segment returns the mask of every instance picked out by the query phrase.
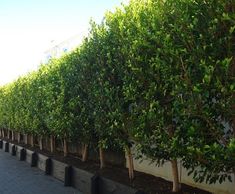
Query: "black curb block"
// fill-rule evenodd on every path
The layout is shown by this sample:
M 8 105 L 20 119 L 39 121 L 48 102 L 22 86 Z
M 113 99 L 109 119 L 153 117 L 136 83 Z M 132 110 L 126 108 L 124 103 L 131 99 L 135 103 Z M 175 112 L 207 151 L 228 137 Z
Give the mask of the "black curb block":
M 65 169 L 64 186 L 72 186 L 72 175 L 73 171 L 72 166 L 66 166 Z
M 32 153 L 31 163 L 31 167 L 37 167 L 38 157 L 37 153 L 35 152 Z
M 20 159 L 18 160 L 22 161 L 25 161 L 26 159 L 26 151 L 23 147 L 20 151 Z
M 0 149 L 3 149 L 3 142 L 4 141 L 0 140 Z
M 100 194 L 99 189 L 99 181 L 100 183 L 99 179 L 100 179 L 99 175 L 94 175 L 91 179 L 91 194 Z
M 51 175 L 52 171 L 52 162 L 51 158 L 47 158 L 49 159 L 46 159 L 45 174 L 47 175 Z
M 16 156 L 16 146 L 14 144 L 11 148 L 11 152 L 12 156 Z
M 9 152 L 9 143 L 7 141 L 5 144 L 5 149 L 4 150 L 5 152 Z

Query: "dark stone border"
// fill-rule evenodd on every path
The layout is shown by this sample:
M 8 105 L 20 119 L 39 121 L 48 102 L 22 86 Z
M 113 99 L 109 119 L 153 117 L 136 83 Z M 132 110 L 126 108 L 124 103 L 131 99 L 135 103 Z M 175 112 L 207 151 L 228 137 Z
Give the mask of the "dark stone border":
M 16 149 L 16 155 L 19 160 L 20 158 L 20 150 L 24 148 L 22 146 L 18 146 L 17 144 Z
M 37 167 L 38 160 L 38 156 L 36 152 L 34 152 L 32 153 L 31 162 L 31 167 Z
M 46 170 L 46 161 L 48 158 L 48 157 L 43 155 L 39 153 L 37 153 L 38 159 L 37 163 L 37 167 L 41 170 L 45 172 Z
M 26 151 L 23 147 L 21 150 L 20 148 L 20 159 L 18 160 L 22 161 L 25 161 L 26 159 Z
M 14 145 L 15 144 L 9 143 L 9 153 L 12 154 L 12 148 Z
M 59 180 L 61 180 L 63 183 L 65 180 L 65 169 L 68 165 L 65 163 L 58 161 L 54 159 L 51 159 L 52 163 L 51 175 Z
M 30 150 L 26 149 L 26 158 L 25 159 L 27 163 L 31 164 L 32 160 L 32 156 L 34 152 Z
M 4 149 L 5 152 L 9 152 L 9 143 L 5 141 L 3 141 L 3 145 Z
M 91 194 L 92 182 L 92 177 L 94 177 L 94 174 L 90 172 L 86 171 L 85 170 L 74 167 L 73 168 L 73 173 L 72 186 L 76 188 L 84 193 L 89 194 Z
M 7 141 L 5 144 L 5 152 L 9 152 L 9 143 Z
M 91 194 L 99 194 L 103 192 L 100 192 L 100 177 L 98 175 L 94 175 L 91 179 Z
M 3 140 L 0 140 L 0 149 L 3 149 Z
M 73 176 L 72 178 L 73 169 L 72 166 L 66 166 L 65 169 L 64 182 L 64 186 L 72 186 L 72 180 Z
M 130 194 L 136 194 L 137 192 L 137 190 L 133 188 L 122 184 L 109 179 L 108 178 L 100 177 L 99 184 L 99 193 L 106 194 L 114 193 L 117 194 L 121 194 L 125 193 Z
M 12 156 L 16 156 L 16 147 L 13 143 L 11 147 L 11 152 Z
M 45 164 L 45 174 L 47 175 L 51 175 L 52 173 L 52 162 L 51 158 L 47 158 L 49 159 L 46 159 Z
M 11 147 L 10 151 L 12 155 L 16 155 L 20 161 L 25 161 L 30 163 L 31 167 L 36 167 L 44 171 L 46 175 L 51 175 L 57 179 L 63 181 L 65 186 L 72 186 L 77 189 L 83 193 L 90 194 L 111 194 L 109 193 L 118 194 L 144 194 L 144 192 L 136 190 L 137 189 L 122 184 L 104 177 L 92 173 L 76 167 L 70 166 L 67 164 L 48 157 L 42 154 L 37 153 L 18 145 L 10 144 Z M 8 149 L 9 153 L 9 143 L 0 139 L 0 150 L 1 148 L 1 144 L 4 151 Z

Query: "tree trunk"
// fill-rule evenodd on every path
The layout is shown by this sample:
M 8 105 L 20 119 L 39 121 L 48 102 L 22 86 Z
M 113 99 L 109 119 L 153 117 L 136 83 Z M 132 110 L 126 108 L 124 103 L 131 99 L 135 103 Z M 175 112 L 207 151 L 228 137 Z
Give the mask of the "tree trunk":
M 172 160 L 171 163 L 172 167 L 173 181 L 173 187 L 172 192 L 179 192 L 180 188 L 179 178 L 178 171 L 177 160 Z
M 55 149 L 55 139 L 53 135 L 51 135 L 50 138 L 50 149 L 51 153 L 53 153 Z
M 40 150 L 43 150 L 43 140 L 42 136 L 40 136 L 39 141 L 39 146 Z
M 82 153 L 82 160 L 83 162 L 87 161 L 88 157 L 88 144 L 84 144 L 83 146 Z
M 68 143 L 65 137 L 64 140 L 64 157 L 67 157 L 68 155 Z
M 34 147 L 34 135 L 33 134 L 29 137 L 31 138 L 30 142 L 31 140 L 31 146 Z
M 0 129 L 0 137 L 2 137 L 2 129 Z
M 128 146 L 126 149 L 126 155 L 128 163 L 128 172 L 130 180 L 133 180 L 134 178 L 134 170 L 133 157 L 131 151 L 131 150 Z
M 15 139 L 15 134 L 13 130 L 12 132 L 12 141 L 16 140 Z
M 20 133 L 18 131 L 17 136 L 17 140 L 19 144 L 20 142 Z
M 100 163 L 100 169 L 103 169 L 105 167 L 105 163 L 104 152 L 103 148 L 99 147 L 99 151 Z
M 28 144 L 28 136 L 29 135 L 25 134 L 25 144 Z
M 7 138 L 10 139 L 10 130 L 8 130 L 7 133 Z

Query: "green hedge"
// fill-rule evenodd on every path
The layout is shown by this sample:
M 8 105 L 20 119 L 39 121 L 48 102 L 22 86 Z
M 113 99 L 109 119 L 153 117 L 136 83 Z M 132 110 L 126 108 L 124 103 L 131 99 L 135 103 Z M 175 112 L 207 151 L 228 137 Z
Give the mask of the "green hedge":
M 177 173 L 173 163 L 179 158 L 190 173 L 194 172 L 194 177 L 196 181 L 212 183 L 232 178 L 226 173 L 235 172 L 235 135 L 232 125 L 234 118 L 234 100 L 235 82 L 234 78 L 235 44 L 235 6 L 233 0 L 166 0 L 131 0 L 129 4 L 116 9 L 114 13 L 108 12 L 100 25 L 91 22 L 90 34 L 76 50 L 58 59 L 52 59 L 37 70 L 0 89 L 0 124 L 1 128 L 42 136 L 48 136 L 52 135 L 68 141 L 78 141 L 85 145 L 92 145 L 101 149 L 123 149 L 131 157 L 130 148 L 134 145 L 138 152 L 138 157 L 142 159 L 146 156 L 160 165 L 166 161 L 172 161 L 173 173 Z M 173 190 L 177 190 L 177 174 Z M 133 178 L 133 171 L 129 170 L 130 178 Z

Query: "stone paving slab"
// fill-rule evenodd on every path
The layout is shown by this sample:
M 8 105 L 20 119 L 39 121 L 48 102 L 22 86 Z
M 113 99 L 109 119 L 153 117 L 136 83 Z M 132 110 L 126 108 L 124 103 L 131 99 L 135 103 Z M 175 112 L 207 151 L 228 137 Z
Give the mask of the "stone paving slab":
M 14 156 L 9 153 L 4 152 L 4 150 L 0 149 L 0 194 L 83 194 L 75 189 L 71 187 L 64 187 L 62 182 L 56 179 L 52 176 L 44 175 L 44 172 L 39 169 L 34 167 L 32 169 L 28 163 L 24 161 L 20 161 Z

